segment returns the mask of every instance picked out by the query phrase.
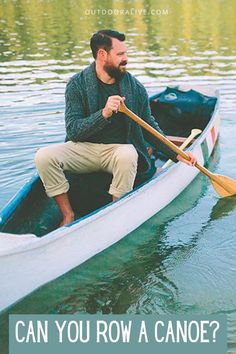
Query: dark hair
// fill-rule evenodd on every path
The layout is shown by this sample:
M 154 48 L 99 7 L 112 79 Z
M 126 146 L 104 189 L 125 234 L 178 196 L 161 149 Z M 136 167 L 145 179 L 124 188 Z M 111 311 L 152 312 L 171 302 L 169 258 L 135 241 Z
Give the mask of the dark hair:
M 100 30 L 94 34 L 93 35 L 90 40 L 90 45 L 92 52 L 94 58 L 96 59 L 98 50 L 102 48 L 108 52 L 109 52 L 112 47 L 112 38 L 115 38 L 121 41 L 125 41 L 125 36 L 124 34 L 114 30 L 106 29 L 104 30 Z

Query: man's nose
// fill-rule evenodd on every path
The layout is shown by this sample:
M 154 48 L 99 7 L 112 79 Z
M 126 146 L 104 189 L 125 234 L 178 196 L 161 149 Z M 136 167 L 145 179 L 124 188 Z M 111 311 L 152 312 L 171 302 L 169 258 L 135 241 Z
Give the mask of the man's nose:
M 128 55 L 125 53 L 122 58 L 122 61 L 124 61 L 128 62 Z

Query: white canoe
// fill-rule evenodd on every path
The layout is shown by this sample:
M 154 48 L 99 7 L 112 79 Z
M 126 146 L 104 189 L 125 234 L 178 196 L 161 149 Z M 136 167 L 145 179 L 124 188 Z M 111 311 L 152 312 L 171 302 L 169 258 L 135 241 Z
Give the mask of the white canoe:
M 159 171 L 146 183 L 138 187 L 130 193 L 117 201 L 106 205 L 78 219 L 73 223 L 46 233 L 42 238 L 30 232 L 30 226 L 22 235 L 20 211 L 23 203 L 27 203 L 33 208 L 31 195 L 41 183 L 37 175 L 32 178 L 7 205 L 0 214 L 0 282 L 1 286 L 0 299 L 0 310 L 2 311 L 39 287 L 69 271 L 120 240 L 170 203 L 192 182 L 199 172 L 196 168 L 192 168 L 182 163 L 172 163 L 169 167 Z M 220 119 L 218 97 L 215 92 L 212 96 L 217 98 L 216 102 L 201 135 L 197 138 L 189 148 L 196 156 L 200 164 L 206 164 L 214 148 L 218 136 Z M 150 96 L 150 101 L 155 104 L 157 95 Z M 12 223 L 18 225 L 11 230 L 12 220 L 17 219 Z M 196 125 L 191 128 L 200 128 Z M 52 210 L 56 210 L 53 205 Z

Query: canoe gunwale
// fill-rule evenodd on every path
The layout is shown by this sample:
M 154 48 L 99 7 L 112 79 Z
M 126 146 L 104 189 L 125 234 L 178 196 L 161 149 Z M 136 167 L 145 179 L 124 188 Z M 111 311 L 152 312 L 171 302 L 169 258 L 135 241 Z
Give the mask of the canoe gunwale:
M 11 215 L 25 198 L 28 194 L 29 192 L 38 181 L 39 177 L 37 173 L 34 173 L 34 174 L 21 188 L 17 194 L 12 197 L 6 205 L 0 212 L 0 227 L 4 224 Z

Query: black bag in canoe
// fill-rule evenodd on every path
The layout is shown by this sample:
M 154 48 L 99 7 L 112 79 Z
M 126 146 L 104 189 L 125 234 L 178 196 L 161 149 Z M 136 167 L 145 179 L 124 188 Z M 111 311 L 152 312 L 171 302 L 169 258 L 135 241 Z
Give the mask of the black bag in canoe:
M 174 88 L 167 87 L 165 91 L 162 92 L 150 103 L 153 114 L 156 118 L 160 127 L 166 135 L 187 137 L 191 133 L 191 129 L 196 128 L 203 130 L 207 125 L 212 114 L 216 103 L 216 98 L 204 95 L 194 90 L 184 91 Z

